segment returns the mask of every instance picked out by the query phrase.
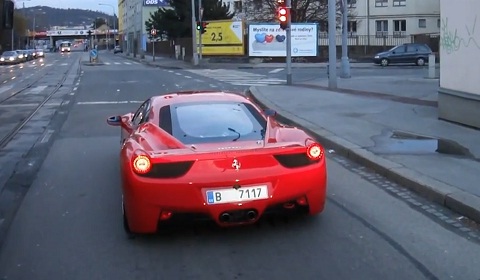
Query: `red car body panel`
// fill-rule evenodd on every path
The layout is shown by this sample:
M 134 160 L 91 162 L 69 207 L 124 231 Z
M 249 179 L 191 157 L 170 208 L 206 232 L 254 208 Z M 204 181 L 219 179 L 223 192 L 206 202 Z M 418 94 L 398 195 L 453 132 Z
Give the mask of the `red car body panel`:
M 281 164 L 278 158 L 291 156 L 300 157 L 307 154 L 307 147 L 316 141 L 301 129 L 282 125 L 264 114 L 262 110 L 247 98 L 233 93 L 213 92 L 182 92 L 152 98 L 148 122 L 133 128 L 129 123 L 134 114 L 128 114 L 121 117 L 122 136 L 125 140 L 122 145 L 120 157 L 123 199 L 128 226 L 133 233 L 151 233 L 156 232 L 163 219 L 168 220 L 170 216 L 163 217 L 161 213 L 169 213 L 172 217 L 179 213 L 200 213 L 208 216 L 220 226 L 228 226 L 255 223 L 269 207 L 293 201 L 300 201 L 307 205 L 309 214 L 314 215 L 322 212 L 325 208 L 327 180 L 325 155 L 314 161 L 308 161 L 303 166 L 291 168 Z M 186 145 L 159 127 L 159 111 L 162 106 L 180 104 L 184 102 L 204 102 L 206 101 L 226 101 L 252 104 L 265 118 L 267 125 L 264 141 L 243 141 Z M 250 186 L 267 186 L 268 198 L 219 204 L 208 204 L 207 190 L 230 189 L 239 187 L 243 189 Z M 220 217 L 225 212 L 251 209 L 256 213 L 255 218 L 232 223 L 223 222 Z M 136 173 L 133 168 L 133 159 L 140 154 L 147 155 L 155 169 L 146 175 Z M 241 166 L 234 168 L 234 159 Z

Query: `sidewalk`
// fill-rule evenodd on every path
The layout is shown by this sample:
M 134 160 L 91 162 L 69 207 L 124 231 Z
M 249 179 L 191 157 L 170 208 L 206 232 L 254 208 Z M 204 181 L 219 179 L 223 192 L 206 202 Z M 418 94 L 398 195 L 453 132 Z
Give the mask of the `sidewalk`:
M 225 62 L 218 62 L 212 63 L 208 62 L 208 58 L 204 59 L 197 67 L 193 65 L 190 60 L 185 61 L 163 56 L 156 56 L 155 61 L 153 61 L 153 56 L 149 55 L 145 55 L 145 59 L 141 59 L 141 56 L 133 57 L 133 54 L 128 55 L 124 54 L 119 54 L 125 58 L 143 63 L 155 67 L 173 69 L 190 69 L 215 68 L 219 69 L 228 68 L 244 69 L 281 68 L 286 68 L 286 63 L 247 63 Z M 323 68 L 326 70 L 328 63 L 300 63 L 294 62 L 292 64 L 292 68 Z M 381 69 L 381 66 L 370 63 L 365 63 L 350 63 L 350 68 L 355 69 Z M 337 69 L 341 69 L 341 64 L 339 60 L 337 63 Z M 419 67 L 414 65 L 406 65 L 400 67 Z M 429 66 L 424 66 L 426 72 Z M 439 64 L 436 64 L 436 68 L 439 69 Z M 398 67 L 396 66 L 388 66 L 391 67 Z
M 251 87 L 249 93 L 260 105 L 277 110 L 278 117 L 281 121 L 305 128 L 318 138 L 327 149 L 333 149 L 338 153 L 362 164 L 432 200 L 449 208 L 475 221 L 480 222 L 480 186 L 479 182 L 480 166 L 480 131 L 438 120 L 435 95 L 431 92 L 422 92 L 429 86 L 407 83 L 404 77 L 402 89 L 391 89 L 396 92 L 374 94 L 370 92 L 349 91 L 337 92 L 321 89 L 316 85 Z M 346 82 L 355 87 L 355 80 Z M 367 87 L 365 82 L 360 83 L 356 85 Z M 370 86 L 374 86 L 370 76 Z M 435 88 L 435 84 L 430 84 L 430 88 Z M 428 85 L 431 81 L 422 81 Z

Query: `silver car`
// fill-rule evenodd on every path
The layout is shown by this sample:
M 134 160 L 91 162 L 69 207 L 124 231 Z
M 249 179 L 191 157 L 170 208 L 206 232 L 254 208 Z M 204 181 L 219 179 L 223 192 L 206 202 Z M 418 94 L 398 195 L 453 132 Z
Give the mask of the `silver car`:
M 5 51 L 0 57 L 0 64 L 15 64 L 23 62 L 24 60 L 23 54 L 20 53 L 16 51 Z

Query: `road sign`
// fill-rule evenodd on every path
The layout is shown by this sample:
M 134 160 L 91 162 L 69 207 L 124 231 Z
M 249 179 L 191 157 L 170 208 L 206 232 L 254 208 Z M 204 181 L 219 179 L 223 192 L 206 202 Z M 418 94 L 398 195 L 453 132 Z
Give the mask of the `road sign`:
M 156 35 L 157 31 L 156 29 L 151 29 L 151 35 Z
M 98 55 L 98 53 L 96 49 L 92 49 L 90 52 L 90 56 L 93 58 L 96 58 Z

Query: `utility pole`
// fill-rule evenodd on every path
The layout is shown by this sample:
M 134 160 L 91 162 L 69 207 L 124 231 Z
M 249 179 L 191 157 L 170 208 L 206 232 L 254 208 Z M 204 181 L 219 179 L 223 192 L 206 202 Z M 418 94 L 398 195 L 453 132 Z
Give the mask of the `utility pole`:
M 328 0 L 328 29 L 329 45 L 329 49 L 328 78 L 329 78 L 328 83 L 328 87 L 331 89 L 337 89 L 337 69 L 336 64 L 337 66 L 336 57 L 336 0 Z
M 287 85 L 292 85 L 292 65 L 291 44 L 291 0 L 286 0 L 287 12 L 287 19 L 286 40 L 286 58 L 287 78 Z
M 191 9 L 192 17 L 191 21 L 192 21 L 191 25 L 192 31 L 192 62 L 194 66 L 198 65 L 198 57 L 197 48 L 196 31 L 196 27 L 195 8 L 195 0 L 191 0 Z
M 341 68 L 341 78 L 351 78 L 350 69 L 350 67 L 348 55 L 348 9 L 347 0 L 341 0 L 342 14 L 342 47 Z
M 202 49 L 203 49 L 202 46 L 203 22 L 203 15 L 202 0 L 199 0 L 199 20 L 201 28 L 200 29 L 198 35 L 199 33 L 199 62 L 201 62 L 203 57 L 202 52 L 203 52 Z

